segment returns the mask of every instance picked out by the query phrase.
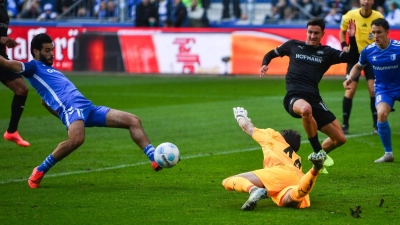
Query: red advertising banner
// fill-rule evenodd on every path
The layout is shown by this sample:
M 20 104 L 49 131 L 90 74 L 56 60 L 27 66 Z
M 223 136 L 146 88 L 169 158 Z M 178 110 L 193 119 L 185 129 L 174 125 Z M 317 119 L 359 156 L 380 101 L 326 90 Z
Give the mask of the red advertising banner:
M 263 57 L 269 51 L 290 39 L 306 40 L 306 28 L 276 28 L 254 29 L 209 28 L 195 29 L 186 28 L 144 29 L 109 27 L 76 27 L 14 26 L 9 27 L 9 36 L 16 39 L 19 45 L 12 49 L 6 49 L 10 59 L 25 61 L 33 60 L 30 51 L 30 42 L 34 35 L 45 32 L 53 38 L 55 50 L 54 67 L 62 71 L 118 71 L 132 73 L 189 73 L 193 74 L 200 73 L 221 74 L 225 73 L 257 75 Z M 321 43 L 335 48 L 340 49 L 340 43 L 338 39 L 339 28 L 327 28 Z M 285 75 L 288 65 L 288 57 L 274 59 L 269 66 L 269 74 L 276 75 Z M 330 68 L 326 74 L 331 75 L 343 75 L 345 71 L 345 64 L 339 64 Z M 400 40 L 400 30 L 391 30 L 389 34 L 390 38 Z

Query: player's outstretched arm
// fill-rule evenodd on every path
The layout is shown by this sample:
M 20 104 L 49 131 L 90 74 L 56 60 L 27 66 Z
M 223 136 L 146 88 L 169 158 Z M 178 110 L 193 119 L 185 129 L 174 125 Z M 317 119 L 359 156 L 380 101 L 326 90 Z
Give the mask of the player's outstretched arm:
M 14 72 L 21 72 L 23 69 L 22 62 L 13 60 L 8 60 L 1 56 L 0 57 L 0 66 L 4 68 L 6 68 Z
M 254 130 L 254 126 L 252 123 L 250 118 L 248 118 L 247 114 L 247 110 L 246 110 L 242 107 L 235 107 L 233 108 L 234 116 L 239 125 L 242 129 L 245 132 L 249 135 L 252 136 Z
M 362 66 L 358 63 L 356 63 L 352 68 L 347 79 L 343 82 L 343 85 L 345 89 L 352 89 L 348 86 L 360 75 L 362 68 L 363 70 L 363 66 Z

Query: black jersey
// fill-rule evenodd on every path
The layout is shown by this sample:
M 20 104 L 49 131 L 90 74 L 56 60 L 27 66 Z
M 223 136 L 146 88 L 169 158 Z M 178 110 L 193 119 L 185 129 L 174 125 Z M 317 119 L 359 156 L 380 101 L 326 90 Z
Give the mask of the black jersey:
M 0 3 L 0 36 L 3 37 L 7 37 L 8 28 L 9 22 L 9 18 L 7 10 L 3 2 L 1 5 Z M 6 54 L 6 49 L 4 44 L 0 43 L 0 54 L 2 55 Z
M 289 94 L 295 94 L 300 97 L 316 99 L 320 99 L 320 97 L 318 85 L 323 75 L 330 67 L 332 65 L 340 63 L 346 63 L 354 60 L 354 53 L 351 54 L 340 51 L 329 46 L 319 45 L 321 46 L 316 47 L 308 45 L 304 42 L 296 40 L 290 40 L 273 50 L 277 56 L 283 57 L 287 55 L 290 59 L 288 70 L 286 77 L 286 89 Z

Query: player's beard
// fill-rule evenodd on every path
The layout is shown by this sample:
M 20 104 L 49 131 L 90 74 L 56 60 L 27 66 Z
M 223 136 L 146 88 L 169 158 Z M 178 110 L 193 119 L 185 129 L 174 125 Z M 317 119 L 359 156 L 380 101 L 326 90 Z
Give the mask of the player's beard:
M 46 66 L 52 66 L 53 64 L 53 58 L 55 57 L 52 57 L 46 58 L 44 55 L 40 54 L 40 58 L 39 61 L 43 62 Z

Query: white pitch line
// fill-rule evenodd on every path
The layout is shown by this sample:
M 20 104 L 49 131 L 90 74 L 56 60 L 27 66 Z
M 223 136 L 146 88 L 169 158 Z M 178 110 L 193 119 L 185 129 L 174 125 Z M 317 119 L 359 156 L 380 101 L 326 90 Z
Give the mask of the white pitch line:
M 76 174 L 81 174 L 94 172 L 98 172 L 111 170 L 124 168 L 129 167 L 133 167 L 142 165 L 149 164 L 149 161 L 142 161 L 144 162 L 140 162 L 132 164 L 126 164 L 117 166 L 95 169 L 85 170 L 70 172 L 51 174 L 46 175 L 46 178 L 66 176 Z M 261 148 L 259 147 L 252 147 L 254 148 L 241 149 L 226 151 L 219 152 L 215 153 L 204 153 L 187 156 L 182 156 L 181 158 L 182 160 L 189 159 L 205 157 L 215 155 L 226 155 L 238 153 L 242 152 L 246 152 L 258 150 Z M 27 181 L 26 177 L 25 179 L 19 178 L 21 179 L 12 179 L 5 181 L 0 181 L 0 185 L 2 184 L 6 184 L 20 182 Z M 364 136 L 373 135 L 370 133 L 360 133 L 362 134 L 346 135 L 347 138 L 351 138 Z M 308 140 L 304 140 L 300 144 L 309 143 Z

